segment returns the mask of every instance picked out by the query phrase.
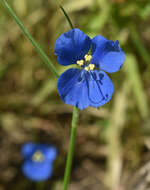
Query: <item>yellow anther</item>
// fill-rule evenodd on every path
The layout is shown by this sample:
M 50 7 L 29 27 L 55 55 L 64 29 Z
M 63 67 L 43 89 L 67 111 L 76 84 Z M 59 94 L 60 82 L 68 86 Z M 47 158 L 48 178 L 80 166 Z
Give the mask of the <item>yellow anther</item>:
M 32 157 L 32 160 L 36 162 L 43 161 L 44 159 L 44 157 L 41 151 L 40 152 L 39 150 L 35 152 Z
M 90 70 L 94 70 L 95 66 L 94 64 L 89 64 L 89 68 Z
M 84 60 L 78 60 L 77 63 L 77 65 L 82 66 L 84 64 Z
M 91 61 L 92 57 L 93 56 L 87 54 L 84 56 L 85 60 L 86 61 Z
M 87 71 L 89 71 L 89 67 L 87 65 L 84 69 Z

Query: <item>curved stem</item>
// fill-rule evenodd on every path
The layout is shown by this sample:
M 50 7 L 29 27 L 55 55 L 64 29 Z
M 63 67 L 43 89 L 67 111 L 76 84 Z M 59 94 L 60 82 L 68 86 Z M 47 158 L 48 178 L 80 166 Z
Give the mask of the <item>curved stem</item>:
M 71 135 L 70 140 L 69 149 L 67 157 L 67 161 L 65 170 L 64 179 L 63 190 L 67 190 L 68 185 L 70 177 L 72 164 L 73 157 L 75 144 L 75 140 L 76 136 L 77 128 L 79 117 L 79 112 L 78 108 L 74 107 L 72 118 L 72 124 Z
M 66 12 L 64 8 L 60 5 L 60 7 L 67 20 L 69 25 L 71 28 L 72 29 L 74 29 L 73 25 L 70 18 L 69 17 Z
M 6 1 L 7 0 L 0 0 L 3 4 L 5 7 L 6 8 L 8 9 L 9 13 L 13 18 L 23 32 L 28 39 L 36 49 L 39 54 L 43 60 L 50 69 L 55 75 L 57 77 L 59 77 L 59 74 L 57 73 L 56 69 L 48 57 L 45 53 L 40 47 L 37 43 L 33 38 L 31 35 L 27 30 L 23 24 L 20 20 L 16 15 L 12 8 L 10 7 Z

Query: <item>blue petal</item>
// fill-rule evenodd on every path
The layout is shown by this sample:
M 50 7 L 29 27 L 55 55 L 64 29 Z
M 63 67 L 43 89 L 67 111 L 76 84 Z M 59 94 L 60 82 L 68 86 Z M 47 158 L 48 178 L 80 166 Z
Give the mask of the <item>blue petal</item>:
M 74 69 L 69 69 L 66 71 L 59 77 L 57 85 L 58 91 L 61 98 L 66 104 L 69 104 L 77 107 L 82 110 L 90 106 L 94 107 L 98 107 L 103 105 L 108 102 L 111 98 L 114 90 L 113 88 L 113 84 L 107 75 L 102 71 L 92 71 L 88 72 L 84 70 Z
M 100 48 L 102 49 L 104 45 L 108 40 L 102 36 L 100 35 L 96 36 L 92 39 L 92 55 L 94 53 L 98 45 L 98 47 L 102 47 Z
M 22 146 L 21 150 L 22 156 L 26 158 L 27 157 L 31 156 L 33 154 L 36 144 L 32 143 L 33 142 L 30 142 L 26 143 Z
M 47 144 L 37 144 L 30 142 L 26 143 L 26 144 L 22 146 L 21 152 L 25 159 L 26 158 L 31 159 L 33 155 L 36 151 L 41 151 L 41 152 L 45 158 L 46 160 L 51 162 L 55 160 L 57 156 L 57 151 L 55 147 L 51 145 Z
M 108 102 L 112 97 L 114 91 L 114 87 L 112 82 L 110 78 L 109 78 L 105 72 L 96 70 L 94 71 L 90 71 L 90 73 L 87 82 L 88 91 L 88 95 L 90 102 L 90 106 L 98 108 L 96 107 L 98 107 L 102 106 Z
M 89 100 L 87 94 L 87 89 L 86 82 L 84 78 L 84 72 L 86 71 L 78 69 L 75 69 L 71 68 L 73 69 L 68 69 L 68 70 L 61 74 L 58 80 L 57 85 L 58 92 L 61 98 L 66 104 L 70 104 L 71 105 L 76 106 L 82 110 L 83 109 L 89 106 Z
M 46 145 L 41 149 L 43 154 L 45 157 L 47 161 L 52 162 L 56 159 L 57 155 L 57 149 L 53 146 L 47 145 L 46 147 Z
M 58 57 L 58 60 L 59 64 L 63 65 L 67 65 L 76 64 L 76 61 L 79 60 L 83 59 L 85 54 L 88 53 L 89 50 L 91 45 L 91 39 L 80 30 L 76 28 L 64 33 L 56 40 L 55 45 L 55 55 L 59 56 Z
M 34 181 L 42 181 L 47 179 L 51 177 L 52 173 L 52 164 L 51 164 L 48 162 L 34 162 L 30 160 L 25 160 L 25 161 L 22 166 L 22 170 L 25 176 L 30 179 Z
M 125 59 L 125 55 L 123 51 L 121 49 L 118 41 L 113 42 L 112 40 L 105 40 L 107 39 L 100 37 L 102 36 L 96 36 L 96 37 L 92 39 L 92 52 L 93 56 L 92 63 L 93 63 L 102 70 L 106 71 L 107 72 L 112 73 L 118 71 L 122 66 Z
M 55 147 L 48 144 L 36 144 L 35 148 L 34 149 L 34 153 L 37 151 L 41 151 L 41 152 L 45 158 L 47 160 L 45 161 L 50 161 L 50 162 L 54 161 L 57 155 L 57 151 Z

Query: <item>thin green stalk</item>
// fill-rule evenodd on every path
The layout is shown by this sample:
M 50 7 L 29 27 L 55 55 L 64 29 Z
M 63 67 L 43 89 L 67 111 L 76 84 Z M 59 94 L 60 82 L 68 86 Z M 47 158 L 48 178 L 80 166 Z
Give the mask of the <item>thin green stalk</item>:
M 72 124 L 71 135 L 70 140 L 69 149 L 67 157 L 67 161 L 65 170 L 64 179 L 63 190 L 67 190 L 68 185 L 70 177 L 72 164 L 73 157 L 75 145 L 75 140 L 76 136 L 77 128 L 79 117 L 79 112 L 78 108 L 74 107 L 72 118 Z
M 36 190 L 43 190 L 44 188 L 45 183 L 43 182 L 37 182 L 36 185 Z
M 79 112 L 77 108 L 75 106 L 74 109 L 72 117 L 72 123 L 71 136 L 70 140 L 69 151 L 68 153 L 66 166 L 64 178 L 64 183 L 63 190 L 67 190 L 68 185 L 70 176 L 72 163 L 74 150 L 75 144 L 76 132 L 78 121 L 79 116 Z M 6 8 L 7 8 L 10 14 L 18 25 L 28 39 L 36 49 L 39 54 L 43 60 L 50 69 L 55 75 L 57 77 L 59 77 L 59 75 L 50 60 L 44 52 L 36 42 L 31 35 L 27 30 L 11 8 L 6 1 L 7 0 L 1 0 L 1 1 L 5 7 Z M 73 29 L 73 26 L 70 19 L 65 11 L 61 5 L 60 7 L 64 14 L 71 28 Z
M 79 111 L 77 107 L 74 107 L 72 117 L 72 123 L 71 134 L 69 146 L 69 150 L 68 152 L 66 166 L 65 170 L 64 179 L 63 190 L 67 190 L 69 182 L 71 171 L 72 164 L 74 152 L 75 144 L 76 135 L 77 131 L 77 127 L 79 118 Z M 69 17 L 66 12 L 62 6 L 60 6 L 60 7 L 64 14 L 69 24 L 72 30 L 74 28 L 72 23 Z
M 64 8 L 60 5 L 60 7 L 67 20 L 69 25 L 71 28 L 72 30 L 74 28 L 72 23 Z
M 59 77 L 59 74 L 57 73 L 56 69 L 49 58 L 48 57 L 44 52 L 33 38 L 31 35 L 27 30 L 23 24 L 20 20 L 16 15 L 13 10 L 8 4 L 6 1 L 7 0 L 0 0 L 3 3 L 4 7 L 8 9 L 9 13 L 13 18 L 23 32 L 28 39 L 36 49 L 39 54 L 43 60 L 52 72 L 54 73 L 56 77 Z

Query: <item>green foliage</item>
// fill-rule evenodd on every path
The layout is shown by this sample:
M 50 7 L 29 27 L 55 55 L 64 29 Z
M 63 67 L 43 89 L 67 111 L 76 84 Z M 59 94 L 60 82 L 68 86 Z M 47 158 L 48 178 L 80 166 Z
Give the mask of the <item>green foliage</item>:
M 65 0 L 60 2 L 72 19 L 73 25 L 81 29 L 92 37 L 100 34 L 105 36 L 110 39 L 119 40 L 123 49 L 127 55 L 124 66 L 119 73 L 113 75 L 115 83 L 115 93 L 111 102 L 98 110 L 91 108 L 81 112 L 81 116 L 77 141 L 77 150 L 73 167 L 73 173 L 72 186 L 76 189 L 84 189 L 88 187 L 94 190 L 100 189 L 89 182 L 93 180 L 82 181 L 86 178 L 95 180 L 94 176 L 102 176 L 102 183 L 98 184 L 103 190 L 104 180 L 108 184 L 110 189 L 114 189 L 125 182 L 128 190 L 128 180 L 119 176 L 126 176 L 130 177 L 133 169 L 140 168 L 141 163 L 145 162 L 149 147 L 149 134 L 145 135 L 142 131 L 147 131 L 150 125 L 149 116 L 149 107 L 150 95 L 149 91 L 150 79 L 150 45 L 150 27 L 149 23 L 150 9 L 150 3 L 146 0 L 83 0 L 77 1 L 69 0 Z M 25 141 L 34 139 L 34 132 L 37 131 L 42 141 L 46 142 L 51 141 L 57 144 L 60 150 L 60 159 L 56 164 L 55 175 L 57 176 L 45 185 L 53 187 L 63 179 L 66 149 L 66 144 L 68 144 L 71 115 L 71 107 L 63 104 L 60 99 L 55 88 L 56 80 L 50 72 L 46 68 L 41 65 L 41 61 L 34 49 L 21 32 L 6 11 L 3 6 L 0 6 L 0 86 L 0 103 L 1 149 L 5 148 L 3 154 L 7 153 L 8 162 L 0 161 L 0 165 L 4 165 L 10 171 L 12 178 L 1 172 L 0 176 L 2 183 L 2 188 L 8 190 L 12 184 L 13 190 L 30 188 L 34 190 L 35 186 L 27 181 L 21 176 L 18 169 L 21 163 L 19 153 L 18 145 L 21 146 Z M 50 59 L 52 64 L 57 68 L 58 73 L 62 73 L 62 67 L 58 65 L 54 53 L 54 44 L 56 39 L 61 33 L 70 29 L 65 17 L 63 15 L 57 2 L 49 0 L 48 1 L 38 0 L 31 1 L 27 0 L 17 0 L 9 1 L 8 1 L 33 37 L 43 48 Z M 16 163 L 17 170 L 11 172 L 11 163 Z M 18 146 L 11 146 L 12 142 Z M 115 172 L 114 165 L 117 168 Z M 100 174 L 99 171 L 105 171 Z M 9 156 L 13 154 L 17 156 Z M 7 185 L 5 182 L 7 177 Z

